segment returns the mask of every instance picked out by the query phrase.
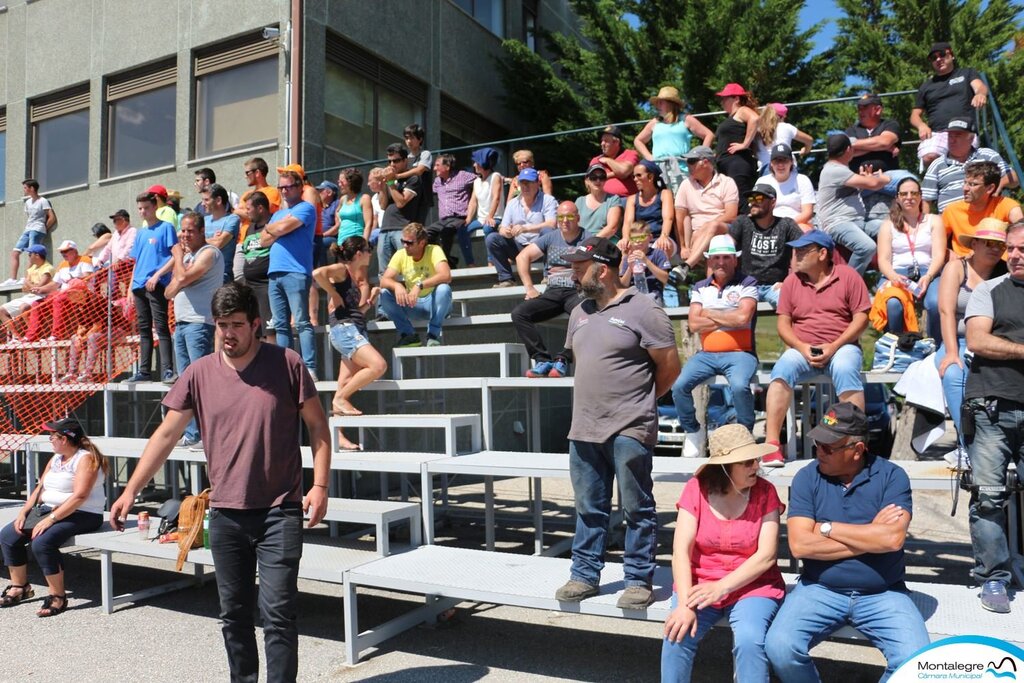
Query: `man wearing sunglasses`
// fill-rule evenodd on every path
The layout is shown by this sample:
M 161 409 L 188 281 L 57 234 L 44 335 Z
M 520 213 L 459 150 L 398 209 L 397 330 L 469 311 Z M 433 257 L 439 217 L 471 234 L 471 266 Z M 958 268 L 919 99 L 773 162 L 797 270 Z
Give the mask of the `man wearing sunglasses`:
M 740 270 L 756 280 L 758 300 L 767 302 L 777 309 L 781 284 L 789 272 L 792 249 L 787 243 L 801 238 L 803 231 L 791 218 L 775 217 L 774 212 L 777 195 L 774 186 L 758 182 L 746 196 L 749 208 L 748 215 L 741 216 L 730 226 L 729 233 L 741 253 Z
M 411 318 L 428 319 L 427 336 L 424 346 L 441 346 L 442 324 L 452 308 L 451 271 L 443 250 L 440 246 L 428 243 L 428 233 L 422 224 L 415 222 L 407 224 L 400 234 L 402 248 L 392 257 L 380 279 L 381 292 L 380 309 L 393 322 L 399 335 L 396 347 L 420 346 L 421 341 L 411 322 Z
M 859 407 L 846 401 L 831 405 L 809 435 L 817 447 L 817 461 L 797 471 L 790 489 L 787 529 L 791 555 L 804 561 L 800 580 L 777 613 L 765 639 L 765 649 L 775 673 L 782 681 L 820 681 L 809 651 L 812 645 L 844 625 L 855 626 L 887 658 L 886 679 L 912 654 L 930 642 L 924 622 L 905 585 L 904 544 L 912 515 L 912 498 L 909 477 L 899 466 L 867 452 L 868 419 Z
M 935 73 L 919 87 L 909 121 L 917 130 L 921 143 L 918 148 L 918 155 L 925 169 L 936 159 L 948 152 L 948 141 L 944 131 L 952 118 L 965 117 L 973 121 L 976 115 L 975 110 L 982 108 L 987 100 L 988 89 L 975 69 L 957 67 L 950 42 L 934 42 L 929 51 L 927 59 Z M 922 117 L 922 113 L 927 117 L 927 124 Z
M 986 218 L 994 218 L 1005 223 L 1013 223 L 1024 219 L 1020 204 L 1012 198 L 999 195 L 1000 169 L 996 164 L 986 161 L 977 161 L 966 165 L 963 170 L 962 199 L 949 204 L 940 212 L 948 234 L 952 237 L 952 250 L 960 258 L 970 255 L 972 250 L 961 243 L 961 235 L 973 235 L 981 221 Z
M 675 219 L 676 239 L 680 247 L 680 255 L 684 263 L 672 270 L 671 281 L 675 284 L 682 284 L 689 272 L 703 261 L 703 254 L 714 236 L 726 234 L 730 223 L 735 220 L 738 213 L 739 197 L 737 185 L 733 179 L 716 171 L 714 150 L 702 145 L 692 149 L 683 157 L 689 171 L 689 177 L 683 181 L 675 195 Z
M 383 182 L 378 197 L 383 214 L 379 222 L 380 232 L 377 247 L 378 266 L 382 273 L 393 257 L 402 247 L 400 242 L 403 229 L 412 222 L 419 222 L 422 203 L 428 190 L 423 183 L 423 176 L 415 174 L 405 175 L 409 165 L 409 149 L 400 143 L 393 143 L 387 147 L 388 166 L 384 170 Z

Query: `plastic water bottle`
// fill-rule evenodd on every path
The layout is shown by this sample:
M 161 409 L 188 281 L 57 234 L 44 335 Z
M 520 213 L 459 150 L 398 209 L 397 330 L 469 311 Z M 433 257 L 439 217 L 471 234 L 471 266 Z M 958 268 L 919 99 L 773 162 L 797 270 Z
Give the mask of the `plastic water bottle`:
M 203 547 L 207 549 L 211 548 L 210 547 L 209 526 L 209 511 L 206 511 L 204 515 L 203 526 Z
M 645 294 L 649 292 L 646 280 L 646 269 L 643 261 L 639 259 L 632 262 L 633 283 L 638 291 Z
M 137 520 L 137 524 L 140 537 L 144 540 L 148 540 L 150 528 L 150 514 L 144 511 L 139 513 Z

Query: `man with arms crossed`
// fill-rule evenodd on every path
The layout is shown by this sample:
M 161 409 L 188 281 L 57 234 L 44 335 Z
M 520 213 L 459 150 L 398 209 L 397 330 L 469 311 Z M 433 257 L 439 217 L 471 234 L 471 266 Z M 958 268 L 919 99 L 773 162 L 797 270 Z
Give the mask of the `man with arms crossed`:
M 199 420 L 211 485 L 209 531 L 211 550 L 216 567 L 222 629 L 232 681 L 258 681 L 259 662 L 253 612 L 258 603 L 263 625 L 268 682 L 296 681 L 298 665 L 297 582 L 302 546 L 303 511 L 308 512 L 310 528 L 319 523 L 326 512 L 330 451 L 327 421 L 312 379 L 296 353 L 290 349 L 261 343 L 256 336 L 259 323 L 256 298 L 247 286 L 233 282 L 218 289 L 211 304 L 221 351 L 193 362 L 165 397 L 166 417 L 148 442 L 132 478 L 110 512 L 111 523 L 120 531 L 136 496 L 166 460 L 193 415 Z M 300 416 L 309 432 L 313 458 L 313 487 L 302 497 L 303 470 L 300 449 Z M 260 583 L 258 592 L 254 581 L 258 566 Z

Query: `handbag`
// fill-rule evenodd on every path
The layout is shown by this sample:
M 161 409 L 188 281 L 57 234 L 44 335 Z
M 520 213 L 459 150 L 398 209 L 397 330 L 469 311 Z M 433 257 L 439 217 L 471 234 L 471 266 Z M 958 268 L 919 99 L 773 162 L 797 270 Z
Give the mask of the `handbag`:
M 43 505 L 34 505 L 25 518 L 22 528 L 22 533 L 30 533 L 40 521 L 48 517 L 52 510 L 51 506 Z
M 872 371 L 903 373 L 913 363 L 923 359 L 935 352 L 936 346 L 934 339 L 922 337 L 919 333 L 906 333 L 898 336 L 892 333 L 886 333 L 876 341 L 875 345 Z

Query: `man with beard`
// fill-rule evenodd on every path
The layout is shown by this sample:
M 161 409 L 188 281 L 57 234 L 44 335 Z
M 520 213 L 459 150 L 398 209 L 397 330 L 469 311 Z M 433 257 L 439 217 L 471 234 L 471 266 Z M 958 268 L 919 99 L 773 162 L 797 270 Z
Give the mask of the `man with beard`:
M 729 233 L 741 254 L 739 268 L 745 274 L 754 278 L 757 283 L 758 300 L 767 302 L 777 309 L 781 284 L 789 272 L 792 249 L 787 243 L 798 239 L 804 234 L 792 219 L 775 217 L 774 212 L 777 195 L 774 186 L 759 182 L 746 196 L 750 214 L 738 217 L 730 226 Z
M 222 629 L 232 680 L 258 680 L 259 666 L 254 620 L 258 602 L 263 626 L 268 681 L 295 681 L 298 667 L 297 582 L 302 546 L 303 511 L 308 512 L 310 528 L 318 525 L 326 511 L 330 453 L 328 423 L 311 377 L 298 355 L 290 349 L 261 343 L 256 335 L 259 326 L 258 305 L 251 288 L 234 282 L 218 288 L 211 306 L 221 351 L 193 362 L 164 399 L 167 415 L 150 440 L 123 494 L 111 507 L 110 522 L 120 531 L 139 491 L 161 467 L 194 414 L 200 424 L 211 487 L 209 529 L 211 551 L 216 567 Z M 302 491 L 303 471 L 300 450 L 300 416 L 308 429 L 313 455 L 313 484 L 303 499 Z M 255 582 L 257 566 L 261 582 L 257 593 Z
M 651 584 L 655 567 L 657 521 L 652 480 L 653 449 L 657 435 L 657 398 L 667 392 L 681 369 L 673 328 L 664 310 L 649 297 L 620 283 L 618 272 L 622 255 L 616 244 L 604 238 L 590 237 L 562 259 L 572 264 L 573 276 L 586 299 L 571 312 L 565 345 L 574 355 L 576 364 L 570 444 L 570 477 L 574 492 L 577 517 L 569 581 L 555 592 L 557 601 L 578 602 L 598 594 L 611 509 L 612 480 L 617 478 L 626 524 L 624 564 L 624 590 L 616 605 L 621 609 L 645 609 L 653 600 Z

